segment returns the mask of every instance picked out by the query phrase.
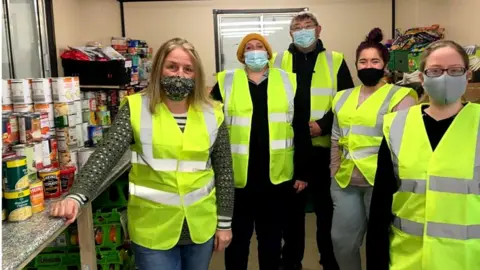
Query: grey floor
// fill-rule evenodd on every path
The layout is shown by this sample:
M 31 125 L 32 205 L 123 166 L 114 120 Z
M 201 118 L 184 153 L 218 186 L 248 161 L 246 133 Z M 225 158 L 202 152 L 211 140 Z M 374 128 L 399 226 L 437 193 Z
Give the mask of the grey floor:
M 303 270 L 322 270 L 322 267 L 318 263 L 319 258 L 316 245 L 315 234 L 316 229 L 315 220 L 315 214 L 307 214 L 306 225 L 306 241 L 305 256 L 303 262 Z M 250 250 L 249 265 L 248 270 L 258 270 L 258 262 L 255 237 L 253 237 L 251 246 Z M 211 270 L 224 270 L 224 253 L 215 253 L 210 267 Z M 364 251 L 362 248 L 362 259 L 364 263 Z M 362 268 L 365 269 L 365 264 Z

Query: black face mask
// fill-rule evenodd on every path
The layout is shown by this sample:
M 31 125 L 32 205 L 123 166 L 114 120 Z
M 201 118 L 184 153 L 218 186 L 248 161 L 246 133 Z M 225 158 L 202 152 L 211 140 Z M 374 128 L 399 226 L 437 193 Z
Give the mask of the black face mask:
M 367 68 L 365 69 L 361 69 L 357 71 L 357 74 L 362 83 L 366 86 L 375 86 L 384 76 L 384 70 L 382 69 L 371 68 Z

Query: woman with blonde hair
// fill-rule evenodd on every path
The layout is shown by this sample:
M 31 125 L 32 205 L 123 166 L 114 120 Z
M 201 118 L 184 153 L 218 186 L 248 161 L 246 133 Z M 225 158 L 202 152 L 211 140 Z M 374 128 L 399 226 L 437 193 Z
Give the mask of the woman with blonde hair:
M 128 229 L 133 245 L 138 269 L 143 270 L 163 269 L 168 270 L 207 270 L 213 250 L 221 251 L 227 247 L 232 239 L 230 227 L 234 197 L 232 162 L 229 140 L 221 105 L 209 99 L 202 63 L 193 45 L 183 39 L 175 38 L 163 44 L 155 55 L 150 83 L 145 91 L 129 96 L 121 107 L 111 129 L 79 173 L 69 195 L 63 200 L 52 204 L 51 215 L 66 218 L 68 224 L 74 221 L 82 205 L 97 195 L 95 191 L 130 146 L 132 154 L 129 178 Z

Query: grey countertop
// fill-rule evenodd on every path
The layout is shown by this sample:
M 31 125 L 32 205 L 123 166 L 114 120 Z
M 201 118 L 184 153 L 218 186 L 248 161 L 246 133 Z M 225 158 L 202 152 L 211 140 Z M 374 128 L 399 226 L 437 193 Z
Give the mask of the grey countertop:
M 64 219 L 53 218 L 49 216 L 48 211 L 51 202 L 47 202 L 45 211 L 35 214 L 29 219 L 25 221 L 16 223 L 7 222 L 3 222 L 2 227 L 2 269 L 7 270 L 20 269 L 24 267 L 66 228 Z M 118 164 L 114 168 L 108 178 L 100 188 L 98 195 L 102 192 L 130 167 L 131 152 L 127 151 Z

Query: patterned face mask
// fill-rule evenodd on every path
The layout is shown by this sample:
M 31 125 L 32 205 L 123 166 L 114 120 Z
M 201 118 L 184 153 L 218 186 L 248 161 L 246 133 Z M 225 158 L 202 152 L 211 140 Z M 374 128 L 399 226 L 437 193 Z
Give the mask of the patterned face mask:
M 166 96 L 173 101 L 179 101 L 183 100 L 191 93 L 192 93 L 195 87 L 195 83 L 194 79 L 187 78 L 178 76 L 167 76 L 162 78 L 160 83 L 165 92 Z

